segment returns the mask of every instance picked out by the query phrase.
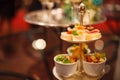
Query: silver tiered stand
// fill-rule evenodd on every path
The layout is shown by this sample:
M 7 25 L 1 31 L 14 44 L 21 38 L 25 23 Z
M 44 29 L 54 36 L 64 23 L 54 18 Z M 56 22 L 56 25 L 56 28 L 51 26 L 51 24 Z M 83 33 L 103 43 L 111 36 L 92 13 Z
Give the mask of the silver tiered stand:
M 76 73 L 69 77 L 62 77 L 56 74 L 58 73 L 55 73 L 55 69 L 53 69 L 54 76 L 58 79 L 61 80 L 100 80 L 103 75 L 105 74 L 105 70 L 102 72 L 104 73 L 102 73 L 98 76 L 94 77 L 87 75 L 84 71 L 82 67 L 83 66 L 82 63 L 82 55 L 81 57 L 78 65 L 78 69 Z M 85 13 L 85 6 L 82 2 L 79 7 L 80 23 L 80 25 L 83 25 L 83 17 Z M 82 46 L 85 44 L 83 43 L 94 41 L 100 39 L 101 37 L 98 38 L 93 40 L 77 41 L 71 41 L 64 39 L 61 37 L 61 39 L 67 42 L 74 43 L 79 43 L 80 45 L 80 49 L 82 49 Z M 83 52 L 82 54 L 84 54 Z

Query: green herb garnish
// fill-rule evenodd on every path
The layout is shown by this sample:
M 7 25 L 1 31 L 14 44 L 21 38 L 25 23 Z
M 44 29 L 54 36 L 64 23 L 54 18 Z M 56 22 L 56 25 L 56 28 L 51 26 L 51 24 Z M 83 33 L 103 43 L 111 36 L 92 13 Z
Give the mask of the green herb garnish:
M 68 50 L 72 53 L 74 50 L 72 49 Z
M 78 45 L 74 44 L 71 46 L 75 47 Z
M 67 59 L 69 58 L 65 58 L 63 61 L 63 63 L 69 63 L 71 62 Z
M 84 53 L 87 54 L 88 52 L 88 51 L 85 47 L 84 49 Z
M 56 61 L 64 63 L 70 63 L 69 59 L 68 58 L 68 57 L 62 55 L 58 55 L 60 56 L 57 56 Z
M 74 30 L 73 29 L 72 34 L 75 36 L 79 34 Z
M 101 56 L 99 57 L 104 59 L 106 57 L 105 53 L 101 53 L 100 55 Z

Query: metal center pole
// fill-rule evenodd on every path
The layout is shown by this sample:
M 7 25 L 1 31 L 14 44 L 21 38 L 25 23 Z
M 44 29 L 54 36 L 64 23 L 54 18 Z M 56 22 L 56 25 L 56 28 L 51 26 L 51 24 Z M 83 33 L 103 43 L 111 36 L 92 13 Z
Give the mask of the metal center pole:
M 85 5 L 82 3 L 81 3 L 78 9 L 78 13 L 80 16 L 80 25 L 83 25 L 83 20 L 85 12 Z

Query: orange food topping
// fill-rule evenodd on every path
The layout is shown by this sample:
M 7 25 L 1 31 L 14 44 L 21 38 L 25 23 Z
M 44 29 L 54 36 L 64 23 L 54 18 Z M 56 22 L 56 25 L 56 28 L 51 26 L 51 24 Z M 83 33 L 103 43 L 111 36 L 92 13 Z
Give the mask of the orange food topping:
M 67 34 L 71 34 L 71 31 L 67 31 Z

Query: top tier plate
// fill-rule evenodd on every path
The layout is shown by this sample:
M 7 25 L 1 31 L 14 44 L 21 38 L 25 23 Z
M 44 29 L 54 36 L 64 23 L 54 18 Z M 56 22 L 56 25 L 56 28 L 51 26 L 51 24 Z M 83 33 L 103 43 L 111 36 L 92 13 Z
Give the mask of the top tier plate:
M 71 25 L 73 25 L 80 22 L 78 21 L 80 20 L 74 19 L 76 20 L 72 20 L 68 19 L 64 14 L 63 16 L 63 10 L 60 8 L 56 8 L 58 9 L 54 9 L 50 11 L 48 10 L 41 10 L 29 12 L 25 17 L 25 21 L 31 24 L 39 25 L 42 26 L 57 27 L 67 27 Z M 101 16 L 101 20 L 92 22 L 91 24 L 90 22 L 90 25 L 93 24 L 91 25 L 103 22 L 106 20 L 106 17 Z

